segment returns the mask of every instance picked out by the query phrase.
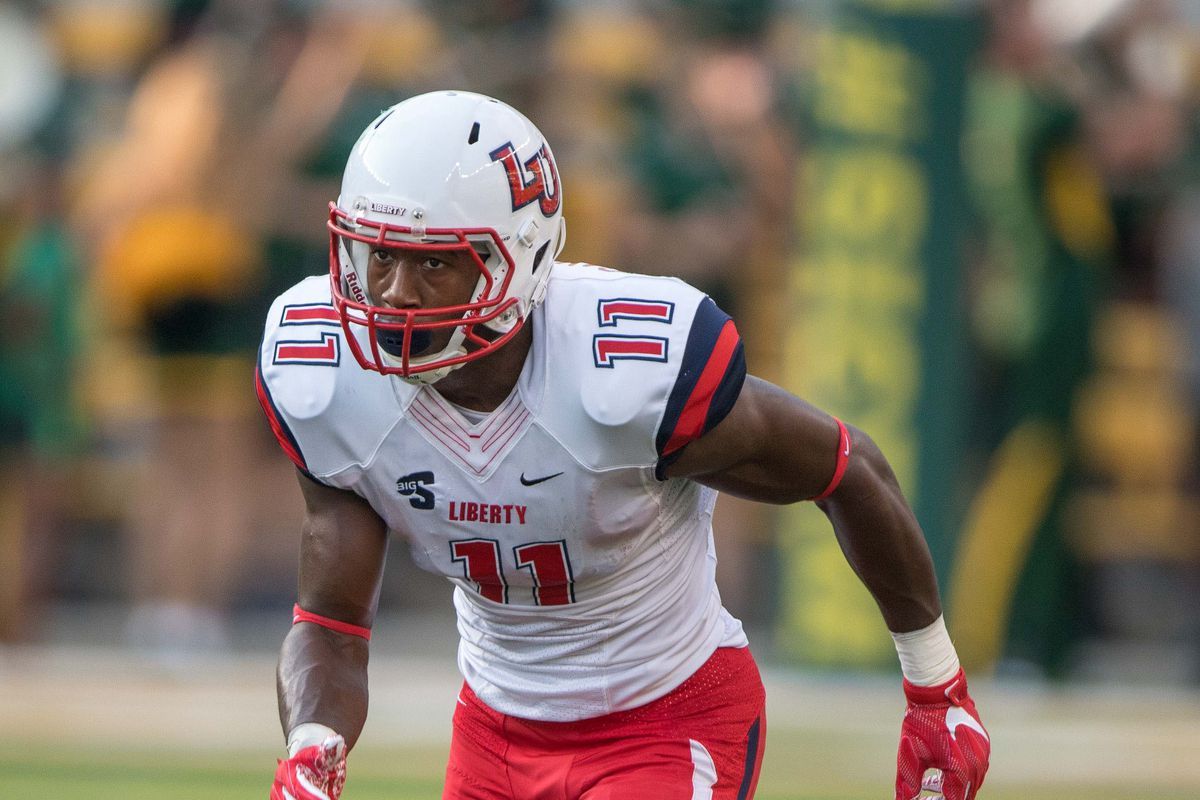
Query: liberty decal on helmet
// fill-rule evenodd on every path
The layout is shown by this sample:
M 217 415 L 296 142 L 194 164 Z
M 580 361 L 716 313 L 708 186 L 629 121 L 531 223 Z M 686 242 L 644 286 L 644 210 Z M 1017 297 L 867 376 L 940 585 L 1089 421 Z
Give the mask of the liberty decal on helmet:
M 558 212 L 561 202 L 560 184 L 556 166 L 548 147 L 544 144 L 533 156 L 523 163 L 517 157 L 513 146 L 510 141 L 490 153 L 491 160 L 500 162 L 507 173 L 513 212 L 538 200 L 543 216 L 551 217 Z

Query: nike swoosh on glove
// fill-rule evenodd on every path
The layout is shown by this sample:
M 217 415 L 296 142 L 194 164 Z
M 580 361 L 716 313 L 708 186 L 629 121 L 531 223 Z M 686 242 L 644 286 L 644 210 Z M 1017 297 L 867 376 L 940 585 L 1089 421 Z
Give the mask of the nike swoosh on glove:
M 301 749 L 293 756 L 279 761 L 268 800 L 338 800 L 346 780 L 346 750 L 343 736 L 335 735 L 327 738 L 321 743 Z
M 940 782 L 935 778 L 926 782 L 925 789 L 940 790 L 945 800 L 974 800 L 986 774 L 990 753 L 990 738 L 981 721 L 973 701 L 968 694 L 965 676 L 961 668 L 949 682 L 929 687 L 916 686 L 905 680 L 903 684 L 907 707 L 902 724 L 894 800 L 912 800 L 920 796 L 925 771 L 931 768 L 941 770 Z

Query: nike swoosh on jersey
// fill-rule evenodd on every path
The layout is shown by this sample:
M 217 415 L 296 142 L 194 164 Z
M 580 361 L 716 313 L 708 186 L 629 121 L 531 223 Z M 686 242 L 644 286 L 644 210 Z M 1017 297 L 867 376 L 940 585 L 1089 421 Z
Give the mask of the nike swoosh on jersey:
M 521 484 L 525 486 L 533 486 L 559 476 L 563 474 L 563 472 L 560 472 L 538 478 L 532 479 L 527 479 L 523 473 L 521 474 L 520 479 Z

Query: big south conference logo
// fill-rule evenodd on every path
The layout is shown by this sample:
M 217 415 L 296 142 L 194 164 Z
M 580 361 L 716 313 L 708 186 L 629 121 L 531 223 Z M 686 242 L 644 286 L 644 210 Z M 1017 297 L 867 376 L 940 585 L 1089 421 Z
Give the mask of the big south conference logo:
M 397 490 L 400 495 L 408 498 L 412 507 L 421 510 L 429 510 L 435 507 L 435 496 L 431 490 L 425 488 L 425 484 L 435 485 L 435 477 L 433 471 L 420 471 L 399 478 L 396 483 Z
M 543 215 L 548 218 L 553 216 L 559 209 L 561 202 L 560 185 L 556 165 L 545 143 L 527 161 L 521 162 L 518 158 L 514 147 L 510 141 L 490 153 L 491 160 L 500 162 L 506 171 L 511 194 L 512 208 L 514 212 L 536 201 Z

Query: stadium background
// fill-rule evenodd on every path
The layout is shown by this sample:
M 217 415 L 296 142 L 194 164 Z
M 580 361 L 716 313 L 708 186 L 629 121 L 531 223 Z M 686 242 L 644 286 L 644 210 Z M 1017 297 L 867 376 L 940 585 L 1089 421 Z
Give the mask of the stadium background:
M 640 0 L 568 1 L 44 0 L 0 7 L 0 724 L 22 740 L 0 755 L 0 782 L 19 797 L 208 796 L 196 783 L 230 796 L 255 796 L 279 747 L 270 666 L 293 600 L 300 495 L 253 402 L 249 373 L 268 299 L 301 276 L 326 270 L 323 220 L 350 143 L 382 107 L 422 90 L 452 86 L 492 93 L 527 111 L 556 147 L 571 231 L 565 256 L 635 271 L 680 275 L 704 288 L 740 321 L 751 369 L 864 427 L 884 446 L 925 527 L 938 562 L 949 622 L 998 744 L 990 786 L 996 797 L 1200 797 L 1200 514 L 1196 423 L 1200 397 L 1199 3 L 1188 0 Z M 722 500 L 717 513 L 721 589 L 768 668 L 773 733 L 762 786 L 770 798 L 884 796 L 899 707 L 894 654 L 871 602 L 845 565 L 823 518 L 811 508 L 771 509 Z M 414 570 L 394 546 L 381 605 L 372 716 L 347 797 L 387 796 L 390 782 L 412 780 L 411 797 L 435 796 L 454 683 L 448 587 Z

